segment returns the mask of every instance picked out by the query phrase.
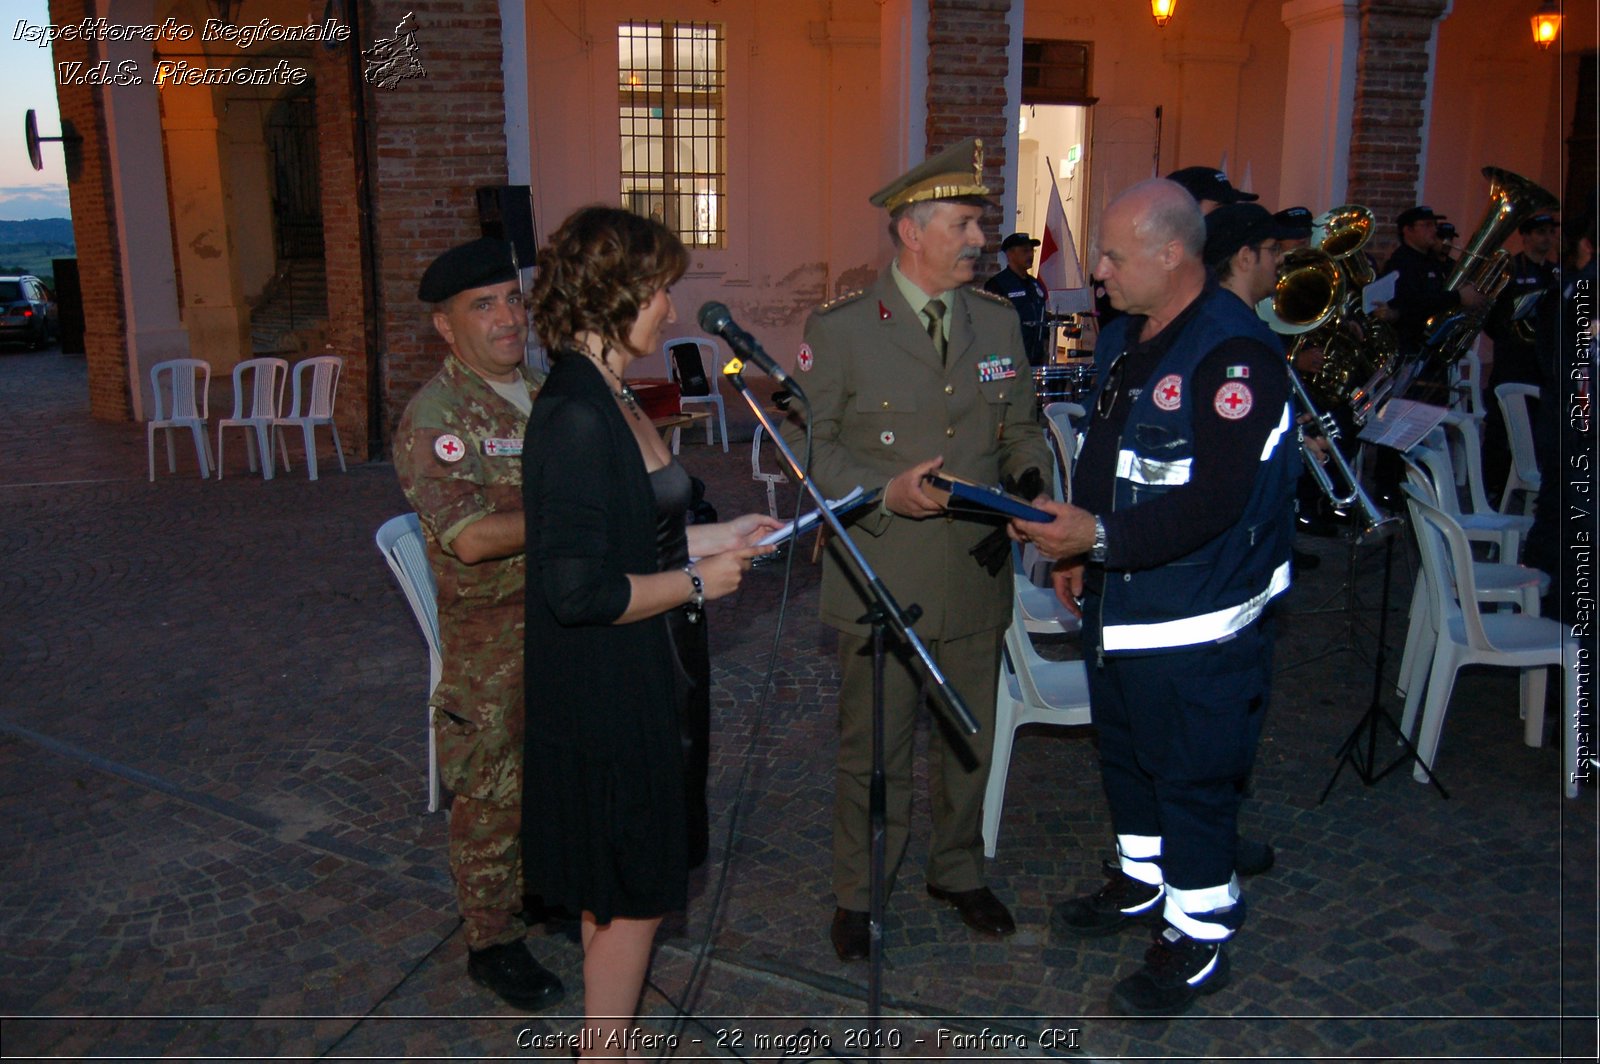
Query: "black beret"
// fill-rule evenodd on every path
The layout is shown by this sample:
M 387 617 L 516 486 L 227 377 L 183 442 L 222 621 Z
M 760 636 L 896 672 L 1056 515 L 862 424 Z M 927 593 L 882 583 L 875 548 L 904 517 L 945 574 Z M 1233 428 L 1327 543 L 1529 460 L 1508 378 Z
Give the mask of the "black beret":
M 442 303 L 462 291 L 496 284 L 517 279 L 511 242 L 498 238 L 484 237 L 450 249 L 436 258 L 423 274 L 418 290 L 418 298 L 427 303 Z

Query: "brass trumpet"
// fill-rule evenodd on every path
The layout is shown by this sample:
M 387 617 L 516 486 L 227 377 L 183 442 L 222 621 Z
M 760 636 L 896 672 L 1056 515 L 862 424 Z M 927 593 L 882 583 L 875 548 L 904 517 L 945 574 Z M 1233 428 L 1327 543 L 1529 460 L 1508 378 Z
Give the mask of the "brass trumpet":
M 1294 357 L 1302 348 L 1304 341 L 1335 319 L 1345 302 L 1345 278 L 1333 256 L 1322 250 L 1307 247 L 1290 252 L 1282 262 L 1273 296 L 1257 311 L 1277 333 L 1298 336 L 1290 351 L 1287 368 L 1291 386 L 1300 405 L 1312 418 L 1302 429 L 1302 456 L 1317 485 L 1336 507 L 1359 506 L 1363 516 L 1362 540 L 1386 535 L 1400 525 L 1400 519 L 1379 509 L 1361 487 L 1357 474 L 1336 446 L 1342 431 L 1331 415 L 1320 410 L 1294 367 Z M 1346 489 L 1342 494 L 1326 467 L 1304 440 L 1305 430 L 1311 429 L 1329 441 L 1328 462 L 1343 479 Z

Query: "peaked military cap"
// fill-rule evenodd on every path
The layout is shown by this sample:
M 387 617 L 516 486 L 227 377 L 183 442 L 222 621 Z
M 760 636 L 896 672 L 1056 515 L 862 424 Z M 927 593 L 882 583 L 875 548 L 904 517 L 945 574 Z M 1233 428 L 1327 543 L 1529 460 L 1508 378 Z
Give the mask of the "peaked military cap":
M 421 279 L 418 290 L 418 299 L 428 303 L 442 303 L 462 291 L 487 286 L 517 279 L 511 242 L 502 239 L 484 237 L 452 248 L 436 258 L 428 267 Z
M 968 138 L 951 146 L 903 174 L 871 196 L 869 202 L 892 212 L 908 204 L 927 201 L 989 196 L 990 190 L 983 182 L 983 146 L 980 138 Z

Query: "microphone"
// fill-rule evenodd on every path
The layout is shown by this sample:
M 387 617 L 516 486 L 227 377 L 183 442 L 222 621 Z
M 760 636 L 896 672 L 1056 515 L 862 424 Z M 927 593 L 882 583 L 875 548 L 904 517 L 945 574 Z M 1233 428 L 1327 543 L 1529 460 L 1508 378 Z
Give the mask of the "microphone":
M 701 327 L 710 333 L 722 337 L 738 355 L 750 362 L 791 392 L 802 404 L 807 402 L 803 389 L 762 347 L 756 339 L 734 322 L 728 308 L 722 302 L 712 301 L 703 304 L 698 313 L 698 320 Z

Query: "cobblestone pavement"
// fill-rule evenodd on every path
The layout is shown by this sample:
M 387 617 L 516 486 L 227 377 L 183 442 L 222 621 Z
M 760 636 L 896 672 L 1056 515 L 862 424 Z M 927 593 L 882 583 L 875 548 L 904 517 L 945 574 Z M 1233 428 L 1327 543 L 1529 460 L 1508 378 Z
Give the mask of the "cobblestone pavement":
M 0 1036 L 6 1056 L 459 1059 L 541 1056 L 528 1039 L 576 1030 L 581 951 L 565 934 L 536 933 L 533 947 L 571 989 L 560 1015 L 521 1016 L 463 978 L 465 953 L 445 874 L 443 817 L 424 812 L 426 651 L 371 536 L 403 503 L 390 465 L 330 466 L 311 484 L 299 468 L 268 483 L 246 474 L 235 446 L 225 481 L 200 481 L 180 440 L 178 473 L 146 483 L 142 427 L 89 420 L 81 357 L 0 353 L 0 753 Z M 1562 800 L 1556 746 L 1524 747 L 1512 674 L 1479 668 L 1462 674 L 1438 763 L 1449 801 L 1401 771 L 1366 787 L 1347 768 L 1323 805 L 1317 798 L 1371 693 L 1370 666 L 1348 649 L 1290 667 L 1348 642 L 1343 603 L 1344 547 L 1314 540 L 1323 563 L 1292 591 L 1279 648 L 1280 672 L 1242 829 L 1276 845 L 1278 867 L 1247 883 L 1251 918 L 1230 949 L 1233 984 L 1176 1022 L 1131 1022 L 1106 1015 L 1109 984 L 1137 965 L 1145 945 L 1134 933 L 1061 946 L 1046 934 L 1051 903 L 1096 887 L 1111 837 L 1089 729 L 1028 728 L 1017 740 L 992 886 L 1014 908 L 1020 931 L 1004 943 L 977 940 L 922 891 L 926 803 L 887 915 L 883 1057 L 918 1059 L 1389 1059 L 1594 1058 L 1596 1047 L 1596 799 Z M 644 1004 L 653 1035 L 674 1031 L 672 1001 L 693 1001 L 675 1056 L 755 1059 L 861 1057 L 866 970 L 836 961 L 826 939 L 835 673 L 830 635 L 816 621 L 816 569 L 800 559 L 774 656 L 783 567 L 760 569 L 737 598 L 712 605 L 716 692 L 713 863 L 694 880 L 689 911 L 664 925 Z M 682 456 L 724 515 L 765 505 L 742 445 L 724 453 L 686 438 Z M 1375 620 L 1382 554 L 1364 551 L 1354 566 L 1363 622 Z M 1390 661 L 1398 661 L 1410 567 L 1397 561 Z M 712 951 L 689 987 L 698 949 L 709 937 Z

